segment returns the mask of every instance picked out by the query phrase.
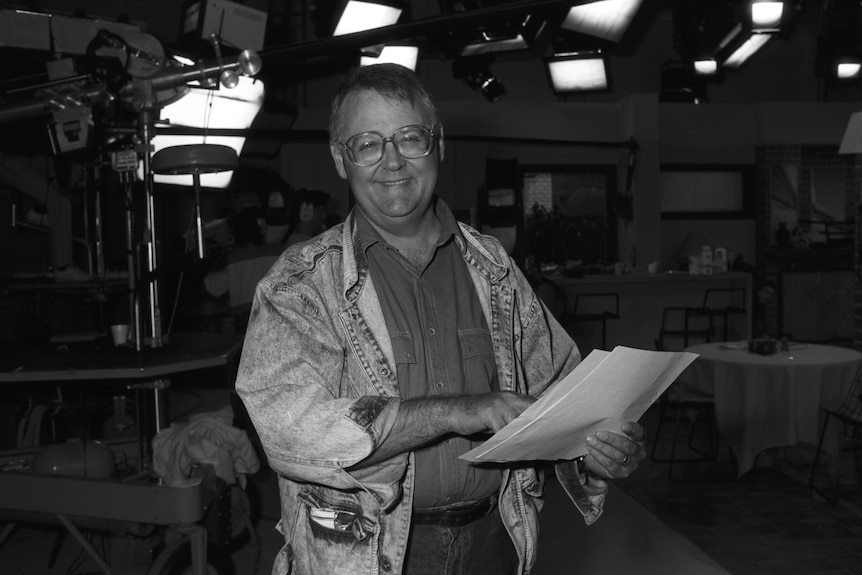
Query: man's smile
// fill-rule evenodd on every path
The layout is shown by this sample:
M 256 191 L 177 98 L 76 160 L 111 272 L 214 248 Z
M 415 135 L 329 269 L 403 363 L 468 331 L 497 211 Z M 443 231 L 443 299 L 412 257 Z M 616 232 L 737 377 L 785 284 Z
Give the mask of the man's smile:
M 400 180 L 386 181 L 379 181 L 379 183 L 385 186 L 390 187 L 398 186 L 403 185 L 409 182 L 411 180 L 409 179 L 398 179 Z

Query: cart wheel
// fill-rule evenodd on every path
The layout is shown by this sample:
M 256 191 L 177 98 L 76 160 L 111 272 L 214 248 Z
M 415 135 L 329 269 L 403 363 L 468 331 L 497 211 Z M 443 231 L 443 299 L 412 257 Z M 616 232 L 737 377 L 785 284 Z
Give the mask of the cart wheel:
M 185 539 L 171 544 L 159 553 L 149 570 L 147 575 L 193 575 L 191 555 L 191 542 Z M 231 557 L 226 552 L 210 542 L 207 546 L 207 561 L 205 571 L 205 575 L 235 575 L 235 570 Z

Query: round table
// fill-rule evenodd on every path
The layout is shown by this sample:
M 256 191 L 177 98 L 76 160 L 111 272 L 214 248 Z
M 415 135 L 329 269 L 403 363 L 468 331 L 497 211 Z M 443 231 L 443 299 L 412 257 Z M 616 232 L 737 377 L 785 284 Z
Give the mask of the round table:
M 819 437 L 820 407 L 835 407 L 841 402 L 862 360 L 862 353 L 852 349 L 826 345 L 791 343 L 789 350 L 766 355 L 748 352 L 747 342 L 723 342 L 689 346 L 686 350 L 700 355 L 679 378 L 700 391 L 714 395 L 717 427 L 722 440 L 729 444 L 737 459 L 737 473 L 741 476 L 754 466 L 758 454 L 767 449 L 806 443 L 817 446 Z M 832 453 L 836 453 L 838 434 L 828 436 L 825 448 Z

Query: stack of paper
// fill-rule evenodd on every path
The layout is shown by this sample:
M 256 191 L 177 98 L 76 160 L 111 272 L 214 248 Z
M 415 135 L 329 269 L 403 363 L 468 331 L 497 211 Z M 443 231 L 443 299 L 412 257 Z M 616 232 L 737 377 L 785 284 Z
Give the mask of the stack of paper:
M 595 349 L 570 374 L 547 389 L 539 399 L 482 445 L 462 455 L 462 459 L 474 462 L 498 462 L 571 459 L 587 454 L 585 440 L 587 436 L 603 429 L 618 432 L 623 421 L 637 421 L 648 408 L 698 355 L 690 352 L 660 352 L 618 346 L 611 352 Z

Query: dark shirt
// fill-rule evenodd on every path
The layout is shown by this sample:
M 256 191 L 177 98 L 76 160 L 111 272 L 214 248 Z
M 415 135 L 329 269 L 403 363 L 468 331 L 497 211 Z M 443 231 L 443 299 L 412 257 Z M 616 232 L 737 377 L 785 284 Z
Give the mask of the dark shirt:
M 385 241 L 361 213 L 357 212 L 358 232 L 388 328 L 396 360 L 398 381 L 402 398 L 445 397 L 486 393 L 499 389 L 490 333 L 472 280 L 455 238 L 461 233 L 450 210 L 438 202 L 438 215 L 444 225 L 433 255 L 423 269 L 418 269 Z M 416 451 L 415 508 L 435 507 L 485 498 L 500 488 L 500 470 L 477 466 L 457 458 L 487 439 L 487 435 L 464 437 L 453 435 Z

